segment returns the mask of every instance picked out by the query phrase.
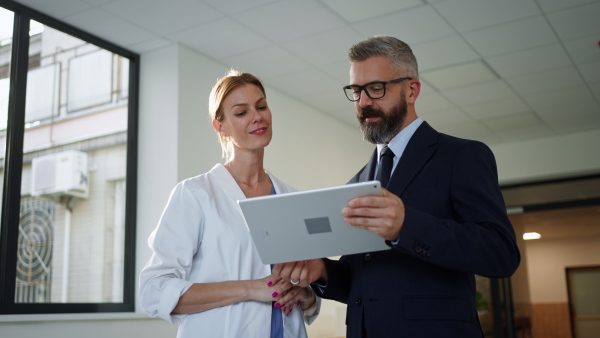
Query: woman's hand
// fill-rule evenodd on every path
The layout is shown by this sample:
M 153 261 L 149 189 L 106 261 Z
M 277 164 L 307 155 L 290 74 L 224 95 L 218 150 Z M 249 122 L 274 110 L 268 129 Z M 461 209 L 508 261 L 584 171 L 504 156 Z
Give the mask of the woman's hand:
M 283 297 L 285 294 L 293 285 L 279 277 L 275 277 L 271 275 L 264 278 L 250 281 L 250 288 L 249 295 L 248 299 L 261 302 L 271 302 L 276 301 Z
M 310 287 L 300 287 L 292 285 L 292 287 L 286 291 L 276 297 L 278 298 L 274 306 L 281 308 L 284 314 L 288 315 L 293 311 L 294 305 L 298 305 L 303 311 L 309 309 L 316 301 L 316 297 L 314 293 Z M 286 281 L 286 283 L 291 285 L 290 283 Z

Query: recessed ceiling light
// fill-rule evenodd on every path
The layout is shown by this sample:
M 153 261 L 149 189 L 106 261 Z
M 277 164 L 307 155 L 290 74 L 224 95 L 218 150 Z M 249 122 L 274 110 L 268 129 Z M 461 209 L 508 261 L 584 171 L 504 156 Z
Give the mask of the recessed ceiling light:
M 542 237 L 541 236 L 539 233 L 535 232 L 528 232 L 523 234 L 523 239 L 526 240 L 538 239 Z

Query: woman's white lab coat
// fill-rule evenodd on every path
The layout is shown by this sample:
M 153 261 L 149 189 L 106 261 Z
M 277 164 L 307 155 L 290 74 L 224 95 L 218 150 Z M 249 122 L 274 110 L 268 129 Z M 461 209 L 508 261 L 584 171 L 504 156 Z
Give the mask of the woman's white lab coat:
M 179 323 L 178 338 L 197 337 L 270 337 L 272 303 L 248 301 L 225 306 L 194 314 L 176 315 L 171 314 L 179 299 L 194 283 L 205 283 L 238 280 L 259 279 L 270 275 L 270 266 L 262 263 L 255 248 L 249 232 L 236 201 L 246 197 L 227 169 L 218 163 L 207 173 L 180 182 L 173 190 L 158 225 L 149 238 L 149 245 L 154 253 L 141 273 L 139 293 L 142 306 L 150 316 L 162 318 L 172 323 Z M 319 312 L 305 319 L 300 307 L 296 306 L 289 316 L 284 316 L 284 337 L 306 337 L 304 320 L 310 324 Z M 295 190 L 268 173 L 278 195 Z

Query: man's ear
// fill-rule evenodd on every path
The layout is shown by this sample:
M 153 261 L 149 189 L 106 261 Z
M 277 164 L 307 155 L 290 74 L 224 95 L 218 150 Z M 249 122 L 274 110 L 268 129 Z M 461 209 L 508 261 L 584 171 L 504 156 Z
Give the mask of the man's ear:
M 414 80 L 410 80 L 409 94 L 407 98 L 407 103 L 411 103 L 414 104 L 420 93 L 421 84 L 419 80 L 417 79 L 412 79 Z

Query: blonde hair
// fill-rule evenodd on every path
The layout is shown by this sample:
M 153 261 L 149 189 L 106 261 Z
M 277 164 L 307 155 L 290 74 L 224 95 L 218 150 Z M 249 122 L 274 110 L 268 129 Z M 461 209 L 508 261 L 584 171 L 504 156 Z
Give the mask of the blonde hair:
M 226 74 L 225 76 L 217 80 L 211 91 L 209 98 L 209 114 L 212 120 L 222 122 L 225 117 L 222 107 L 222 103 L 231 92 L 237 88 L 249 84 L 256 85 L 262 92 L 266 99 L 265 90 L 260 80 L 252 74 L 241 72 L 237 69 L 231 68 Z M 227 160 L 229 159 L 232 153 L 232 144 L 229 139 L 217 132 L 222 151 L 222 156 Z

